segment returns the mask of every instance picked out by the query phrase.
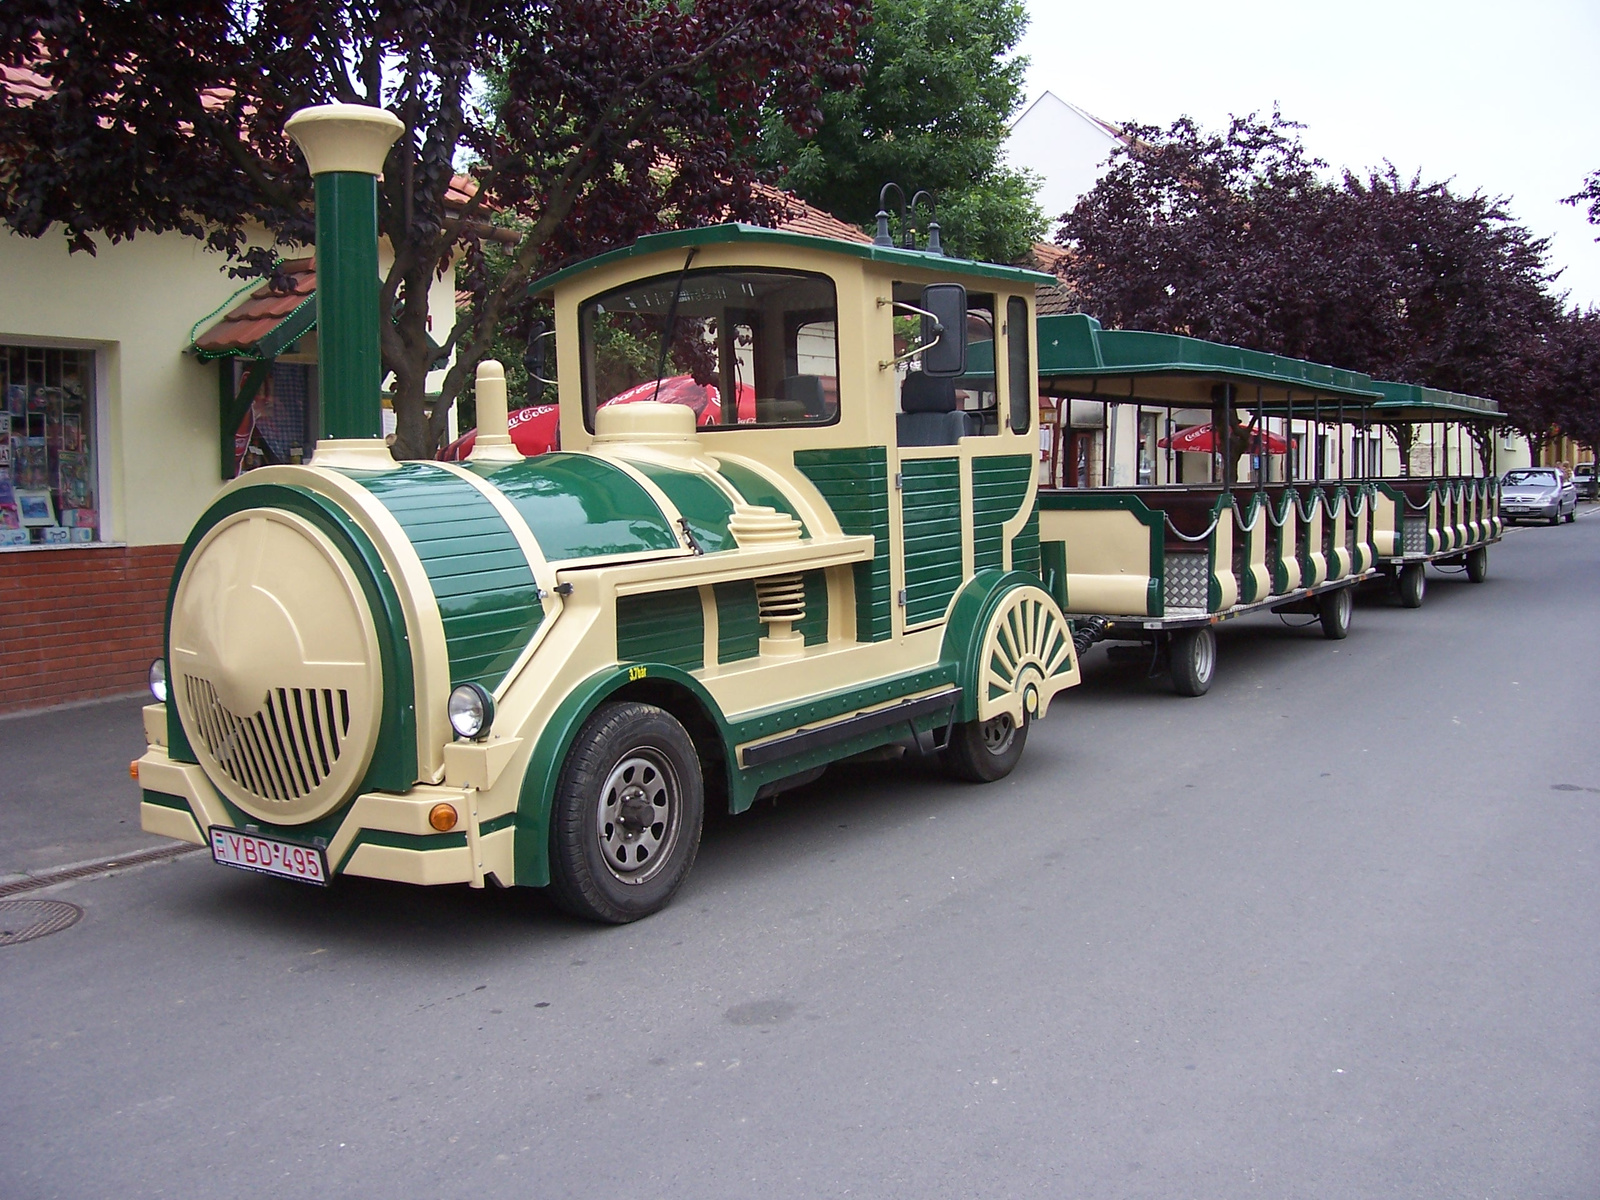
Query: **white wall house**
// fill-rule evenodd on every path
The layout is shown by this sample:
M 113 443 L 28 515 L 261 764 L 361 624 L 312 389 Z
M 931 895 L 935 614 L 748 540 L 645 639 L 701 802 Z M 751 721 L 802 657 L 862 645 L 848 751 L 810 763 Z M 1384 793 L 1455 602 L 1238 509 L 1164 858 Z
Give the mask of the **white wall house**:
M 1036 99 L 1013 123 L 1004 147 L 1006 161 L 1014 168 L 1030 171 L 1043 180 L 1036 197 L 1053 230 L 1062 214 L 1074 206 L 1079 198 L 1094 186 L 1121 137 L 1119 128 L 1046 91 Z

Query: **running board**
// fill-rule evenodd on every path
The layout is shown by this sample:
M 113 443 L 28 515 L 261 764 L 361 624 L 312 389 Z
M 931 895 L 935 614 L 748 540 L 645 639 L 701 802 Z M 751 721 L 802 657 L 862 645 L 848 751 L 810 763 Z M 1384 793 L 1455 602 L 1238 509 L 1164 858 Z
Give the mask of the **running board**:
M 864 734 L 901 724 L 909 725 L 918 719 L 937 713 L 953 711 L 961 697 L 961 687 L 949 687 L 939 692 L 820 725 L 806 728 L 746 746 L 743 751 L 743 766 L 748 769 L 763 766 L 842 743 Z M 917 733 L 913 725 L 911 731 L 921 745 L 926 740 L 934 747 L 931 737 Z

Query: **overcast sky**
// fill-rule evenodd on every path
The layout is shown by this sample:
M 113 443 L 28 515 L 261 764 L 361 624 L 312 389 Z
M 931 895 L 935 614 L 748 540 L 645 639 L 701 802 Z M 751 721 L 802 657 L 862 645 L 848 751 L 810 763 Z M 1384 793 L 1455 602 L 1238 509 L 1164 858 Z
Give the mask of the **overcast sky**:
M 1522 3 L 1325 0 L 1321 3 L 1251 0 L 1082 4 L 1057 0 L 1028 0 L 1032 26 L 1019 49 L 1031 58 L 1028 100 L 1048 90 L 1103 119 L 1164 125 L 1186 113 L 1210 129 L 1222 129 L 1230 113 L 1269 112 L 1276 101 L 1286 117 L 1303 123 L 1306 148 L 1335 167 L 1374 168 L 1388 159 L 1407 177 L 1420 168 L 1425 180 L 1451 179 L 1454 189 L 1509 196 L 1512 217 L 1551 242 L 1550 264 L 1565 270 L 1555 286 L 1580 305 L 1600 305 L 1600 229 L 1587 225 L 1582 210 L 1560 205 L 1600 163 L 1600 0 L 1526 0 Z

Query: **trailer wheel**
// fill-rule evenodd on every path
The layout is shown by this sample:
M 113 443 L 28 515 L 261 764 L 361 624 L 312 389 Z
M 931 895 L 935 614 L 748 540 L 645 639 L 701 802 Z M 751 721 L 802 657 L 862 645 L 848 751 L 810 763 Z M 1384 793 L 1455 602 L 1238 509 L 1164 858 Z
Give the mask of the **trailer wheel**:
M 1198 697 L 1207 693 L 1214 676 L 1216 660 L 1216 644 L 1214 632 L 1208 625 L 1195 628 L 1180 630 L 1172 635 L 1170 649 L 1170 672 L 1174 691 L 1181 696 Z
M 1488 569 L 1488 546 L 1478 546 L 1467 553 L 1465 561 L 1466 574 L 1469 581 L 1476 584 L 1484 582 L 1487 577 Z
M 1318 599 L 1319 618 L 1324 637 L 1331 640 L 1341 640 L 1348 636 L 1353 608 L 1353 595 L 1351 587 L 1341 587 L 1335 590 L 1323 593 Z
M 1413 609 L 1422 607 L 1426 589 L 1425 565 L 1420 562 L 1402 566 L 1398 579 L 1398 591 L 1402 606 Z
M 1000 714 L 986 721 L 975 720 L 957 724 L 952 728 L 949 741 L 942 754 L 942 764 L 947 773 L 959 780 L 976 783 L 996 781 L 1008 775 L 1016 766 L 1022 755 L 1028 732 L 1029 720 L 1025 713 L 1021 724 L 1015 723 L 1009 714 Z
M 550 834 L 551 898 L 564 910 L 578 917 L 618 924 L 640 919 L 665 907 L 685 879 L 696 857 L 704 818 L 704 789 L 698 755 L 686 730 L 672 715 L 653 705 L 627 702 L 603 704 L 585 723 L 570 748 L 552 803 Z

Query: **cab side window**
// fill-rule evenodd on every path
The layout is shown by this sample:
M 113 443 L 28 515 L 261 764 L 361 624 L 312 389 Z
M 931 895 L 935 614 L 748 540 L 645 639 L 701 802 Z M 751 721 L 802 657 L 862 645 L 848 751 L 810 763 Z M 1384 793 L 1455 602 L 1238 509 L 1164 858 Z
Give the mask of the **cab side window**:
M 1013 433 L 1026 433 L 1031 424 L 1034 405 L 1032 396 L 1033 378 L 1030 359 L 1028 309 L 1024 298 L 1012 296 L 1007 302 L 1006 337 L 1008 365 L 1009 426 Z

